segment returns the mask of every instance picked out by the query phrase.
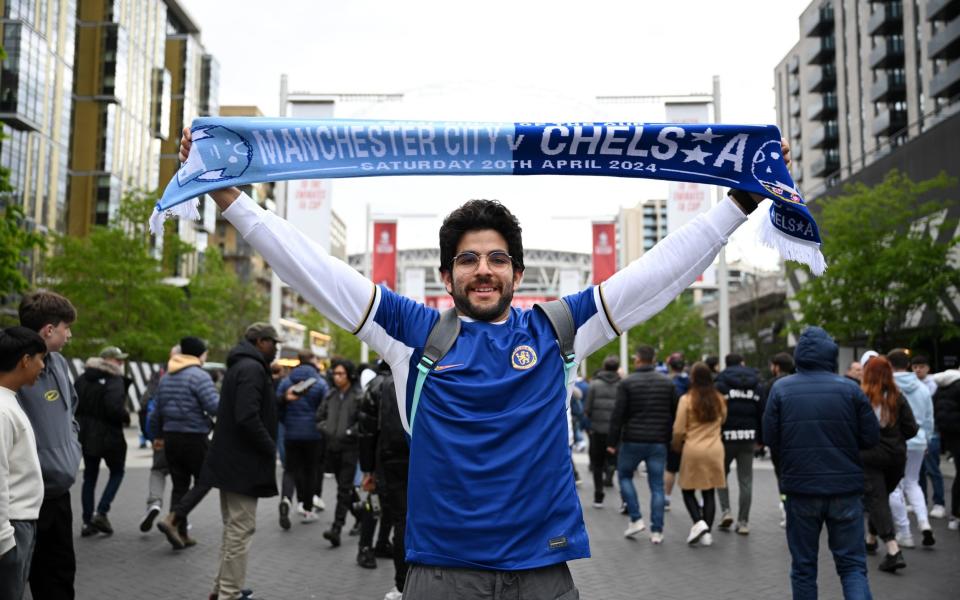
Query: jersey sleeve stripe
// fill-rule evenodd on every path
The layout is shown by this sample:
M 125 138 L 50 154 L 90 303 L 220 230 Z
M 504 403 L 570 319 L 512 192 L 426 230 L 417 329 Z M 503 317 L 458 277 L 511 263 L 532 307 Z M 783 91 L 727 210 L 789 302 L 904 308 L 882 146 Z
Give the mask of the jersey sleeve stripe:
M 378 291 L 378 286 L 371 282 L 372 288 L 370 297 L 362 318 L 356 328 L 350 333 L 357 336 L 370 317 L 373 309 Z
M 622 332 L 617 326 L 612 317 L 604 295 L 604 287 L 602 283 L 598 288 L 600 301 L 603 313 L 608 323 L 617 336 L 621 336 Z

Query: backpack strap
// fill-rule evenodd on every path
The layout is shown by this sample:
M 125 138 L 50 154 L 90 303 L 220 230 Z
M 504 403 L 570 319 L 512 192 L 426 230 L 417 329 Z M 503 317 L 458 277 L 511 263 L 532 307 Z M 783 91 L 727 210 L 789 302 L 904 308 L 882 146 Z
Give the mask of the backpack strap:
M 451 348 L 459 334 L 460 328 L 460 321 L 455 308 L 450 308 L 442 313 L 428 335 L 422 356 L 417 366 L 418 373 L 415 386 L 409 423 L 411 435 L 423 385 L 427 376 Z
M 563 383 L 566 387 L 570 371 L 576 368 L 576 358 L 574 348 L 576 329 L 572 313 L 568 305 L 563 299 L 542 303 L 535 303 L 534 308 L 542 313 L 550 323 L 556 337 L 564 364 Z

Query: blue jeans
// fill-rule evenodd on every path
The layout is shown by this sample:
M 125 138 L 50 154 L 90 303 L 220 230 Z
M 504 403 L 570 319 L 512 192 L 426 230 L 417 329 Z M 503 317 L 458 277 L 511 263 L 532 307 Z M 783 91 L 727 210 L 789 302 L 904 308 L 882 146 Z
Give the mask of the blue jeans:
M 828 545 L 833 554 L 837 573 L 841 577 L 844 600 L 872 600 L 868 582 L 864 541 L 863 504 L 861 495 L 833 496 L 809 496 L 787 495 L 785 503 L 787 541 L 792 558 L 791 579 L 794 600 L 817 599 L 817 567 L 820 533 L 825 523 L 828 534 Z
M 940 435 L 935 433 L 928 441 L 927 451 L 924 457 L 921 468 L 919 478 L 919 485 L 925 496 L 929 502 L 929 496 L 927 496 L 927 478 L 929 476 L 933 490 L 933 500 L 932 504 L 945 506 L 945 501 L 943 477 L 940 468 Z
M 96 457 L 84 454 L 84 475 L 81 493 L 82 517 L 84 523 L 89 523 L 92 517 L 96 484 L 98 477 L 101 457 Z M 109 477 L 97 508 L 97 512 L 104 515 L 108 513 L 112 502 L 121 484 L 124 474 L 124 462 L 123 457 L 104 458 L 109 471 Z
M 646 461 L 647 476 L 651 494 L 651 532 L 662 532 L 663 528 L 665 496 L 663 478 L 666 459 L 666 446 L 662 443 L 644 443 L 622 442 L 618 452 L 618 469 L 621 494 L 627 506 L 628 513 L 632 522 L 642 518 L 637 493 L 631 477 L 641 461 Z

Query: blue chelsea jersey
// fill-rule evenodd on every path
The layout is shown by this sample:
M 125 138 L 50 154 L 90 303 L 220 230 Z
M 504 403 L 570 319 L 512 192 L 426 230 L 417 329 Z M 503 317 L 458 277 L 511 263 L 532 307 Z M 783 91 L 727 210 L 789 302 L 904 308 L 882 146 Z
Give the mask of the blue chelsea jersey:
M 461 319 L 461 331 L 454 345 L 427 378 L 423 386 L 411 436 L 407 525 L 405 543 L 407 562 L 439 566 L 511 570 L 535 568 L 590 555 L 589 544 L 573 476 L 568 437 L 567 405 L 568 389 L 559 347 L 549 321 L 537 311 L 513 309 L 506 321 L 498 324 Z M 405 421 L 409 419 L 418 363 L 429 332 L 440 316 L 437 311 L 381 287 L 374 320 L 380 333 L 409 349 L 405 362 L 393 366 L 399 389 L 398 401 L 405 404 Z M 565 298 L 571 309 L 578 332 L 597 312 L 593 287 Z

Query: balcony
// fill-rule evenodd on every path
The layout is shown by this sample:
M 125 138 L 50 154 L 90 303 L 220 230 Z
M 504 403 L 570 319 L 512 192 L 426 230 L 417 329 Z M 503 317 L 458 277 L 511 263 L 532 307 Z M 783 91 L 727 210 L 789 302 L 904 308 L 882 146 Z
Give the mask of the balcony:
M 788 66 L 788 72 L 794 74 L 798 73 L 799 69 L 799 56 L 794 55 L 789 58 L 787 68 Z
M 809 42 L 809 48 L 806 53 L 806 64 L 811 65 L 822 64 L 827 64 L 833 61 L 835 53 L 835 40 L 833 36 L 817 38 Z
M 791 150 L 790 155 L 793 162 L 801 160 L 803 155 L 802 150 L 802 144 L 798 144 L 795 146 L 791 145 Z
M 867 33 L 871 35 L 887 35 L 893 33 L 902 33 L 903 29 L 903 11 L 901 2 L 886 2 L 882 4 L 873 4 L 874 10 L 868 19 Z
M 832 5 L 824 5 L 817 10 L 813 11 L 801 18 L 801 30 L 806 37 L 813 37 L 820 36 L 833 31 L 834 25 L 834 13 Z
M 928 54 L 931 59 L 944 59 L 951 60 L 960 57 L 960 18 L 956 18 L 932 36 L 928 44 Z
M 824 154 L 822 157 L 812 162 L 810 170 L 812 177 L 825 177 L 838 171 L 840 167 L 839 158 L 833 154 Z
M 790 114 L 792 116 L 799 116 L 801 112 L 801 103 L 799 99 L 799 94 L 791 98 L 789 102 Z
M 815 148 L 823 148 L 836 146 L 839 139 L 839 128 L 836 122 L 827 122 L 829 123 L 812 128 L 810 138 L 810 147 Z
M 906 95 L 906 91 L 905 76 L 901 73 L 890 73 L 879 77 L 877 81 L 873 83 L 870 89 L 870 97 L 872 102 L 891 102 L 905 99 Z
M 960 93 L 960 59 L 952 62 L 933 77 L 930 82 L 930 93 L 932 97 L 947 98 L 951 98 Z
M 882 38 L 876 46 L 871 51 L 869 57 L 869 62 L 872 69 L 898 67 L 903 66 L 904 62 L 904 46 L 902 38 Z
M 807 78 L 806 83 L 807 91 L 812 92 L 822 92 L 831 89 L 835 89 L 836 83 L 836 70 L 833 64 L 823 65 L 820 69 L 813 69 L 813 73 Z
M 828 93 L 818 98 L 809 104 L 808 119 L 815 121 L 824 121 L 835 117 L 837 113 L 837 96 L 833 93 Z
M 960 0 L 929 0 L 927 3 L 927 21 L 950 21 L 960 13 Z
M 874 118 L 872 131 L 874 136 L 890 136 L 905 128 L 907 124 L 907 114 L 905 110 L 900 110 L 885 108 L 880 111 Z
M 799 95 L 800 89 L 800 84 L 798 76 L 790 76 L 789 81 L 788 87 L 790 95 Z

